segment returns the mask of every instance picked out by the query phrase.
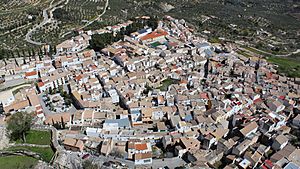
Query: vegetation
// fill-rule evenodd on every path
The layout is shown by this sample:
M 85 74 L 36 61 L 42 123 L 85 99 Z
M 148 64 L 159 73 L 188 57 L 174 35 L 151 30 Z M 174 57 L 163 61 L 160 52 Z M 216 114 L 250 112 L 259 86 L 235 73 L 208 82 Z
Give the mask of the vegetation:
M 244 56 L 248 58 L 253 57 L 253 56 L 243 51 L 237 51 L 237 53 Z
M 85 31 L 92 30 L 96 30 L 106 27 L 106 26 L 115 25 L 116 23 L 112 21 L 96 21 L 94 22 L 88 26 L 84 28 Z
M 106 47 L 106 46 L 123 39 L 124 37 L 124 35 L 130 35 L 130 34 L 139 30 L 142 29 L 147 26 L 153 28 L 151 29 L 156 29 L 158 25 L 158 20 L 156 17 L 152 17 L 148 20 L 138 19 L 132 19 L 133 21 L 133 23 L 126 28 L 122 29 L 114 35 L 113 33 L 109 33 L 99 34 L 92 35 L 92 39 L 90 42 L 90 47 L 96 51 L 99 51 Z
M 26 143 L 30 144 L 45 145 L 50 145 L 51 143 L 51 133 L 48 131 L 41 131 L 35 130 L 31 130 L 27 133 L 26 138 Z M 20 143 L 23 141 L 21 140 L 17 140 L 16 143 Z
M 33 27 L 33 25 L 38 24 L 42 19 L 42 10 L 48 6 L 49 6 L 51 0 L 29 1 L 19 1 L 21 0 L 7 1 L 5 0 L 0 2 L 0 21 L 1 19 L 0 28 L 0 39 L 1 43 L 0 46 L 0 50 L 5 50 L 14 51 L 18 49 L 29 49 L 35 47 L 25 42 L 25 35 L 29 29 Z
M 244 48 L 250 51 L 259 55 L 267 57 L 271 57 L 273 55 L 267 54 L 265 53 L 255 49 L 256 48 L 246 47 Z
M 299 2 L 291 1 L 287 2 L 271 0 L 264 0 L 258 1 L 246 0 L 242 1 L 236 0 L 217 0 L 209 1 L 205 0 L 201 1 L 191 0 L 192 1 L 170 0 L 151 0 L 153 1 L 145 0 L 138 1 L 130 0 L 122 1 L 114 0 L 110 0 L 110 8 L 107 12 L 105 19 L 121 18 L 126 19 L 133 17 L 138 13 L 140 15 L 150 15 L 154 14 L 160 16 L 169 15 L 179 19 L 183 18 L 193 25 L 190 25 L 199 32 L 199 35 L 208 38 L 210 42 L 219 43 L 220 41 L 219 37 L 232 41 L 240 40 L 248 42 L 261 50 L 274 54 L 286 54 L 300 48 L 300 41 L 297 34 L 300 23 L 297 19 L 297 14 L 294 9 L 297 6 L 299 6 Z M 174 7 L 171 9 L 165 9 L 163 4 L 167 4 Z
M 23 156 L 9 156 L 5 157 L 0 157 L 0 163 L 1 169 L 28 169 L 32 168 L 37 164 L 38 160 L 31 157 Z
M 221 40 L 219 38 L 215 37 L 211 37 L 207 40 L 211 43 L 221 43 Z
M 117 148 L 113 148 L 110 154 L 111 156 L 120 158 L 124 158 L 124 154 Z
M 145 87 L 145 91 L 144 89 L 143 94 L 147 95 L 150 91 L 153 91 L 153 88 L 150 86 L 149 86 L 148 82 Z
M 295 54 L 288 57 L 276 57 L 275 55 L 264 53 L 266 52 L 262 52 L 254 48 L 247 47 L 243 47 L 249 51 L 261 56 L 262 57 L 266 58 L 267 61 L 278 66 L 275 68 L 277 69 L 279 73 L 283 74 L 289 77 L 300 77 L 300 58 L 299 56 Z M 243 51 L 238 51 L 237 53 L 241 54 L 247 57 L 251 57 L 252 56 Z
M 60 93 L 61 97 L 65 98 L 64 99 L 64 103 L 65 101 L 66 106 L 71 106 L 72 102 L 72 99 L 70 94 L 69 94 L 65 91 L 61 91 Z
M 104 2 L 106 1 L 101 1 L 81 0 L 70 0 L 69 3 L 62 8 L 55 10 L 53 14 L 55 19 L 56 19 L 62 22 L 67 25 L 70 24 L 76 24 L 81 25 L 85 23 L 86 21 L 94 19 L 94 18 L 102 13 L 104 9 Z
M 161 82 L 163 84 L 158 88 L 162 91 L 167 91 L 169 86 L 172 84 L 178 84 L 178 80 L 174 80 L 174 79 L 169 78 Z
M 52 157 L 54 154 L 53 150 L 49 147 L 44 148 L 40 147 L 35 147 L 23 146 L 19 146 L 17 147 L 11 147 L 6 150 L 11 151 L 29 151 L 37 153 L 41 156 L 42 160 L 47 161 L 45 162 L 50 162 Z
M 23 142 L 26 142 L 26 135 L 29 130 L 30 130 L 32 123 L 32 115 L 28 114 L 24 112 L 18 112 L 14 114 L 9 118 L 9 119 L 7 123 L 7 128 L 10 133 L 10 138 L 13 140 L 22 139 Z
M 70 38 L 67 35 L 63 36 L 62 35 L 69 31 L 69 35 L 73 35 L 73 30 L 82 27 L 89 21 L 96 18 L 99 14 L 103 13 L 105 1 L 79 0 L 69 0 L 68 3 L 63 2 L 59 4 L 57 4 L 58 0 L 53 1 L 51 0 L 37 0 L 27 1 L 21 0 L 7 1 L 5 0 L 0 2 L 0 21 L 1 19 L 0 28 L 0 59 L 4 57 L 13 57 L 17 50 L 23 50 L 27 51 L 33 49 L 38 52 L 38 46 L 33 45 L 25 41 L 25 34 L 36 25 L 42 22 L 43 18 L 43 10 L 49 7 L 51 2 L 53 4 L 62 5 L 62 8 L 58 8 L 53 12 L 53 16 L 56 20 L 37 29 L 32 35 L 32 39 L 41 42 L 45 42 L 51 44 L 55 44 L 59 43 L 66 38 Z
M 20 151 L 29 151 L 34 152 L 40 155 L 41 159 L 46 162 L 50 162 L 54 153 L 50 146 L 51 142 L 51 135 L 49 131 L 43 131 L 33 130 L 28 131 L 26 137 L 26 143 L 28 144 L 43 145 L 47 145 L 50 147 L 41 147 L 23 146 L 17 146 L 8 148 L 7 151 L 13 151 L 11 152 Z M 15 141 L 18 144 L 22 143 L 22 141 L 23 140 L 19 139 Z
M 98 166 L 97 165 L 92 163 L 91 161 L 87 160 L 85 161 L 84 161 L 82 165 L 83 165 L 83 169 L 98 169 Z
M 267 57 L 267 61 L 271 63 L 275 64 L 279 67 L 276 69 L 280 72 L 278 73 L 282 73 L 290 77 L 300 77 L 300 62 L 293 59 L 282 58 L 278 57 Z

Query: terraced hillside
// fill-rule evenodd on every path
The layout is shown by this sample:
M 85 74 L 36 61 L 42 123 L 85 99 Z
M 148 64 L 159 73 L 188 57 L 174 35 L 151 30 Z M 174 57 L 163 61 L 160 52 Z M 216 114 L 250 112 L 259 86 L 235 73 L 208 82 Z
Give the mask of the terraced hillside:
M 257 44 L 257 47 L 266 50 L 275 54 L 285 54 L 300 48 L 300 42 L 299 38 L 300 32 L 300 25 L 299 14 L 300 0 L 289 0 L 285 1 L 279 0 L 210 0 L 150 0 L 143 0 L 139 1 L 131 0 L 125 0 L 121 1 L 117 0 L 110 0 L 110 9 L 107 13 L 107 17 L 110 19 L 116 18 L 133 17 L 137 14 L 160 15 L 170 15 L 177 18 L 184 18 L 194 25 L 201 34 L 204 31 L 209 33 L 203 34 L 214 40 L 219 37 L 223 37 L 232 40 L 243 40 L 253 44 Z
M 98 18 L 100 14 L 102 14 L 105 8 L 106 0 L 9 0 L 0 0 L 0 41 L 2 42 L 0 45 L 0 56 L 3 52 L 7 57 L 12 57 L 24 49 L 26 51 L 22 53 L 27 53 L 27 51 L 35 50 L 44 44 L 55 44 L 60 42 L 64 37 L 72 32 L 72 30 L 83 27 L 86 25 L 91 23 Z
M 106 0 L 67 0 L 59 6 L 54 10 L 52 10 L 52 15 L 53 17 L 51 22 L 49 22 L 39 29 L 33 33 L 33 40 L 35 41 L 47 43 L 52 44 L 57 44 L 68 35 L 72 34 L 72 30 L 83 27 L 90 22 L 94 21 L 104 10 Z
M 5 48 L 14 50 L 20 48 L 28 47 L 29 45 L 24 42 L 23 38 L 27 31 L 42 20 L 41 11 L 49 5 L 50 1 L 51 0 L 2 0 L 0 2 L 0 21 L 1 19 L 0 26 L 0 48 Z
M 0 18 L 2 22 L 0 24 L 0 39 L 3 43 L 0 44 L 0 49 L 7 49 L 11 50 L 31 48 L 35 48 L 44 43 L 56 44 L 66 38 L 72 36 L 72 30 L 78 28 L 93 29 L 97 29 L 103 26 L 120 22 L 129 19 L 138 15 L 158 15 L 156 16 L 170 15 L 174 17 L 186 19 L 190 23 L 198 30 L 199 34 L 208 38 L 212 42 L 220 42 L 220 38 L 232 41 L 243 41 L 244 45 L 253 47 L 271 54 L 281 56 L 291 56 L 292 52 L 300 48 L 300 22 L 299 18 L 300 10 L 300 1 L 298 0 L 234 0 L 133 0 L 33 0 L 0 0 Z M 46 20 L 43 14 L 48 14 Z M 41 25 L 32 30 L 37 24 Z M 292 56 L 297 59 L 298 54 Z M 103 16 L 99 17 L 103 12 Z

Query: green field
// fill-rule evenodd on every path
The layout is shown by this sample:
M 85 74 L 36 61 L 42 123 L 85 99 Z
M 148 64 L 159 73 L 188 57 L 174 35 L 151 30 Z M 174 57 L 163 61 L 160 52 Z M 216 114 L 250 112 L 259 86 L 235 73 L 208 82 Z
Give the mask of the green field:
M 30 169 L 34 167 L 37 163 L 38 160 L 35 159 L 30 157 L 22 156 L 8 156 L 6 157 L 0 157 L 0 163 L 1 169 Z
M 50 145 L 51 143 L 51 133 L 48 131 L 43 131 L 31 130 L 31 132 L 30 130 L 26 136 L 26 143 L 31 144 L 46 145 Z M 21 140 L 17 140 L 16 143 L 22 143 L 22 141 Z
M 269 57 L 270 56 L 271 58 L 272 55 L 264 53 L 260 51 L 255 49 L 256 48 L 244 47 L 245 49 L 257 54 L 263 56 Z
M 282 73 L 290 77 L 300 77 L 300 62 L 298 61 L 297 60 L 277 57 L 267 57 L 267 61 L 274 64 L 278 65 L 277 71 L 278 69 L 279 73 Z
M 50 146 L 51 142 L 51 133 L 48 131 L 46 131 L 30 130 L 26 136 L 26 142 L 27 144 L 44 145 L 49 145 L 49 147 L 37 147 L 21 146 L 11 147 L 6 150 L 11 151 L 18 151 L 22 150 L 31 151 L 37 153 L 41 156 L 42 160 L 47 161 L 45 162 L 50 162 L 51 159 L 54 153 Z M 17 140 L 16 142 L 17 144 L 21 144 L 23 143 L 22 140 Z
M 246 49 L 263 57 L 270 63 L 277 65 L 277 68 L 276 68 L 280 74 L 283 74 L 289 77 L 300 77 L 300 65 L 299 56 L 289 57 L 275 57 L 277 56 L 267 54 L 254 49 L 249 47 L 243 47 Z M 245 56 L 248 57 L 252 56 L 242 51 L 239 51 L 236 53 L 241 54 Z
M 20 151 L 24 150 L 27 151 L 31 151 L 39 154 L 44 161 L 49 162 L 50 162 L 51 159 L 54 153 L 52 149 L 50 147 L 48 148 L 32 147 L 22 146 L 18 146 L 20 147 L 11 147 L 6 150 L 11 151 Z
M 237 53 L 244 56 L 248 58 L 253 57 L 253 56 L 243 51 L 237 51 Z

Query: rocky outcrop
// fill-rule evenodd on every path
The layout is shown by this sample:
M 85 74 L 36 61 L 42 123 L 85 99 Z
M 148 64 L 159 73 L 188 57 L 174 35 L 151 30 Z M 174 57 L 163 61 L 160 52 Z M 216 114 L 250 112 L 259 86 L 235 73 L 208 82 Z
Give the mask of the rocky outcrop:
M 0 127 L 0 139 L 1 137 L 0 142 L 0 150 L 2 150 L 7 147 L 8 147 L 9 143 L 9 138 L 7 136 L 7 131 L 5 127 Z

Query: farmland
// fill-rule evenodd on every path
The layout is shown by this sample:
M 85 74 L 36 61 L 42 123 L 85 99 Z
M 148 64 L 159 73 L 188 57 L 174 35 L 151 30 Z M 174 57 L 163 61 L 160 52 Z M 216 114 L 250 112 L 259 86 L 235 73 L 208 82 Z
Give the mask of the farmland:
M 30 0 L 15 0 L 11 1 L 3 0 L 0 3 L 0 10 L 1 8 L 0 17 L 1 22 L 0 25 L 0 41 L 2 42 L 0 45 L 1 55 L 6 55 L 3 57 L 13 57 L 17 56 L 17 53 L 23 50 L 28 53 L 33 50 L 37 51 L 40 46 L 44 44 L 56 44 L 73 35 L 73 30 L 83 27 L 89 23 L 91 23 L 103 12 L 106 0 Z

